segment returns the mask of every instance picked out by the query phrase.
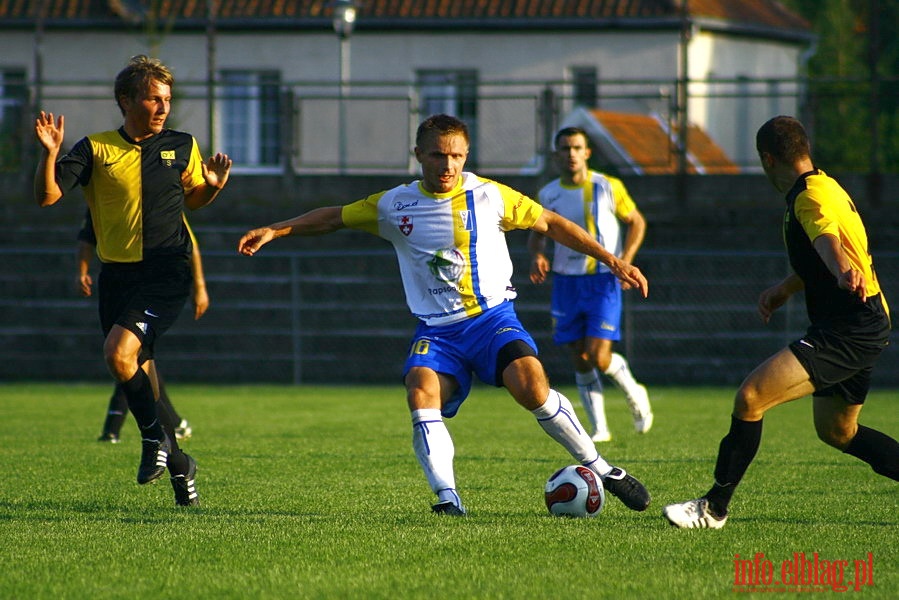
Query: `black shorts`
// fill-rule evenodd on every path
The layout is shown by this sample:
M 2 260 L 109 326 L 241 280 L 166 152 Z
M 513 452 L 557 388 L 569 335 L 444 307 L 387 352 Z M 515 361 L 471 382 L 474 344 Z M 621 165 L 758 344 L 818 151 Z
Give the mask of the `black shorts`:
M 133 332 L 142 342 L 140 363 L 153 358 L 155 340 L 174 324 L 181 312 L 190 294 L 191 282 L 189 256 L 176 255 L 155 258 L 132 264 L 116 263 L 103 264 L 99 278 L 99 315 L 103 335 L 107 336 L 115 324 Z
M 820 397 L 842 396 L 849 404 L 864 404 L 869 389 L 872 370 L 879 356 L 889 343 L 890 327 L 888 318 L 884 315 L 882 320 L 878 318 L 875 323 L 867 323 L 865 327 L 855 328 L 849 333 L 839 329 L 811 326 L 803 337 L 788 346 L 808 373 L 815 389 L 813 396 Z

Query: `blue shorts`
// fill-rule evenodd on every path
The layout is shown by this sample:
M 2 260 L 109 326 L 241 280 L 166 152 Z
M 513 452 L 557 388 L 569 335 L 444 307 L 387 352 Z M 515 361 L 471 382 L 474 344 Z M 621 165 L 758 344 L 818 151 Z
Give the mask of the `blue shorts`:
M 616 341 L 620 339 L 620 323 L 622 308 L 622 293 L 620 283 L 612 273 L 600 273 L 593 275 L 564 275 L 554 274 L 551 301 L 551 314 L 553 321 L 553 341 L 560 345 L 572 343 L 586 337 L 591 337 Z
M 505 302 L 475 317 L 445 326 L 429 326 L 422 322 L 417 327 L 403 371 L 404 378 L 413 367 L 424 367 L 455 378 L 459 386 L 447 403 L 442 408 L 442 416 L 452 418 L 470 392 L 473 372 L 483 382 L 499 387 L 497 381 L 496 364 L 499 351 L 507 344 L 516 340 L 522 340 L 537 352 L 537 346 L 530 334 L 524 329 L 515 312 L 512 302 Z

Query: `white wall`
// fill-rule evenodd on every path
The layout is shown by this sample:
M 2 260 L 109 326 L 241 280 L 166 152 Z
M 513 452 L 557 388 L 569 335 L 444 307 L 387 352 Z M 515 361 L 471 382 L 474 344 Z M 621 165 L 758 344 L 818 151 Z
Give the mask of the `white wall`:
M 399 98 L 378 104 L 352 103 L 349 118 L 354 124 L 354 153 L 370 148 L 393 131 L 391 145 L 405 144 L 414 125 L 408 114 L 394 115 L 401 106 L 415 106 L 412 86 L 418 69 L 477 69 L 480 83 L 506 82 L 501 88 L 491 86 L 489 94 L 520 97 L 485 100 L 480 108 L 486 130 L 478 142 L 483 152 L 513 163 L 532 159 L 539 124 L 534 112 L 542 82 L 561 82 L 569 77 L 569 67 L 592 65 L 598 67 L 601 108 L 639 112 L 664 112 L 670 100 L 663 97 L 636 99 L 632 97 L 673 91 L 679 54 L 677 32 L 550 32 L 544 33 L 442 32 L 396 33 L 359 32 L 350 39 L 350 70 L 354 94 L 383 94 Z M 112 98 L 112 80 L 131 55 L 151 52 L 149 39 L 141 33 L 45 31 L 43 48 L 45 80 L 55 83 L 70 81 L 73 85 L 44 87 L 44 108 L 67 115 L 67 138 L 70 143 L 90 132 L 117 126 L 121 120 Z M 217 38 L 217 69 L 278 69 L 285 83 L 298 84 L 301 97 L 324 96 L 315 107 L 311 100 L 304 107 L 309 126 L 297 134 L 318 144 L 301 150 L 303 155 L 319 152 L 328 161 L 336 157 L 336 144 L 321 137 L 333 134 L 336 111 L 326 105 L 334 100 L 339 72 L 339 41 L 331 32 L 311 33 L 272 32 L 261 35 L 220 31 Z M 754 130 L 773 112 L 796 112 L 795 98 L 775 102 L 765 97 L 775 86 L 697 83 L 691 86 L 690 120 L 704 127 L 736 162 L 754 162 Z M 786 44 L 698 32 L 689 48 L 690 79 L 749 77 L 777 79 L 795 77 L 801 48 Z M 174 70 L 176 101 L 170 125 L 194 133 L 202 145 L 209 136 L 205 82 L 207 63 L 205 34 L 198 32 L 163 35 L 157 55 Z M 33 35 L 29 32 L 4 32 L 0 39 L 0 65 L 26 68 L 31 73 L 33 65 Z M 794 93 L 794 83 L 777 85 L 777 91 Z M 372 114 L 378 115 L 380 127 L 364 126 Z M 702 97 L 721 92 L 735 95 L 731 98 Z M 573 108 L 568 102 L 561 107 L 563 116 Z M 407 84 L 385 87 L 384 82 Z M 629 98 L 609 98 L 609 93 Z M 81 96 L 65 100 L 61 96 Z

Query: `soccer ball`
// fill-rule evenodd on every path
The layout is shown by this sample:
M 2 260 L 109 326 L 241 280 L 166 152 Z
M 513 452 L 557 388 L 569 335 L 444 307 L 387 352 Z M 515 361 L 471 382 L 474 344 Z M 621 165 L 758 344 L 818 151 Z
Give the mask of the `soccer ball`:
M 581 465 L 570 465 L 556 471 L 547 481 L 545 487 L 545 502 L 550 513 L 555 516 L 578 517 L 594 517 L 600 514 L 604 506 L 605 497 L 603 484 L 597 475 L 591 470 Z

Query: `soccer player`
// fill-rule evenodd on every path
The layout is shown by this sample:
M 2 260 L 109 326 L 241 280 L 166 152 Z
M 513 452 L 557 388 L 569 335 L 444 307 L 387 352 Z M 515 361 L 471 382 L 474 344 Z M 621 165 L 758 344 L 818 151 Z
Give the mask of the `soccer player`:
M 512 305 L 516 293 L 510 282 L 512 267 L 504 231 L 531 228 L 604 262 L 627 286 L 648 294 L 648 283 L 640 270 L 611 254 L 582 229 L 513 189 L 463 170 L 471 144 L 466 123 L 447 115 L 433 115 L 419 124 L 414 153 L 421 166 L 422 179 L 374 194 L 348 205 L 318 208 L 291 219 L 249 231 L 239 240 L 238 251 L 251 257 L 270 241 L 288 235 L 320 235 L 346 228 L 362 230 L 390 241 L 396 251 L 408 307 L 419 320 L 403 371 L 407 403 L 411 412 L 414 452 L 437 499 L 433 512 L 460 517 L 467 513 L 457 491 L 453 467 L 454 445 L 443 419 L 453 417 L 470 392 L 473 373 L 488 384 L 505 387 L 519 404 L 531 412 L 542 428 L 579 462 L 597 473 L 609 491 L 633 510 L 645 510 L 651 498 L 638 479 L 602 459 L 565 397 L 550 388 L 534 342 L 519 321 Z
M 97 242 L 89 209 L 86 209 L 82 225 L 77 236 L 76 262 L 77 280 L 77 288 L 85 298 L 93 295 L 93 282 L 90 272 L 90 264 L 95 253 Z M 120 440 L 120 433 L 128 412 L 127 400 L 122 384 L 116 383 L 110 397 L 101 435 L 97 441 L 107 443 L 117 444 Z M 192 299 L 194 306 L 194 319 L 199 319 L 209 307 L 209 298 L 206 286 L 199 246 L 193 232 L 185 217 L 185 223 L 192 242 L 191 264 L 192 286 Z M 158 384 L 158 397 L 160 418 L 169 420 L 176 439 L 180 441 L 190 438 L 192 434 L 192 428 L 187 420 L 182 418 L 172 404 L 161 376 L 156 369 L 156 376 Z
M 620 283 L 607 267 L 590 256 L 561 245 L 555 246 L 552 264 L 546 254 L 546 237 L 532 230 L 527 241 L 531 257 L 530 280 L 536 284 L 544 284 L 551 267 L 553 274 L 551 309 L 554 343 L 569 347 L 575 374 L 575 380 L 581 401 L 592 427 L 591 439 L 596 442 L 610 441 L 611 437 L 606 418 L 601 373 L 611 378 L 624 392 L 637 432 L 646 433 L 653 425 L 653 416 L 646 388 L 636 381 L 625 358 L 621 354 L 612 352 L 612 342 L 620 339 L 622 296 Z M 632 262 L 644 238 L 647 223 L 620 180 L 589 169 L 588 163 L 591 153 L 586 133 L 580 128 L 570 127 L 559 130 L 554 139 L 554 157 L 561 175 L 538 191 L 538 199 L 544 207 L 558 213 L 581 226 L 611 252 L 626 262 Z M 627 233 L 622 242 L 621 223 L 627 224 Z
M 211 203 L 228 180 L 232 161 L 221 152 L 203 162 L 195 139 L 190 134 L 164 128 L 171 109 L 173 78 L 169 69 L 158 60 L 141 55 L 133 57 L 115 79 L 114 97 L 123 117 L 123 125 L 116 130 L 93 134 L 79 140 L 68 154 L 59 156 L 64 137 L 64 117 L 41 111 L 34 129 L 42 150 L 34 180 L 34 198 L 40 206 L 54 205 L 67 191 L 81 184 L 91 213 L 102 267 L 99 278 L 99 314 L 104 340 L 104 359 L 115 381 L 121 383 L 142 436 L 142 453 L 137 475 L 139 485 L 158 480 L 168 467 L 177 506 L 193 506 L 199 503 L 195 487 L 196 462 L 179 448 L 173 430 L 167 430 L 157 411 L 157 383 L 152 365 L 155 341 L 175 322 L 191 292 L 190 258 L 192 245 L 182 214 L 185 206 L 195 210 Z
M 895 439 L 857 422 L 868 392 L 872 369 L 889 340 L 891 326 L 887 304 L 880 287 L 868 249 L 867 234 L 853 201 L 837 182 L 813 164 L 809 140 L 801 123 L 793 117 L 778 116 L 765 123 L 757 132 L 756 145 L 764 171 L 775 188 L 786 196 L 783 236 L 793 273 L 760 295 L 757 310 L 766 324 L 774 312 L 796 293 L 803 290 L 810 324 L 806 334 L 763 362 L 744 380 L 735 397 L 730 430 L 720 443 L 712 488 L 698 499 L 664 507 L 663 513 L 670 523 L 681 528 L 722 528 L 727 520 L 730 499 L 759 448 L 764 414 L 772 407 L 813 394 L 813 421 L 820 440 L 869 464 L 876 473 L 899 481 L 899 444 Z

